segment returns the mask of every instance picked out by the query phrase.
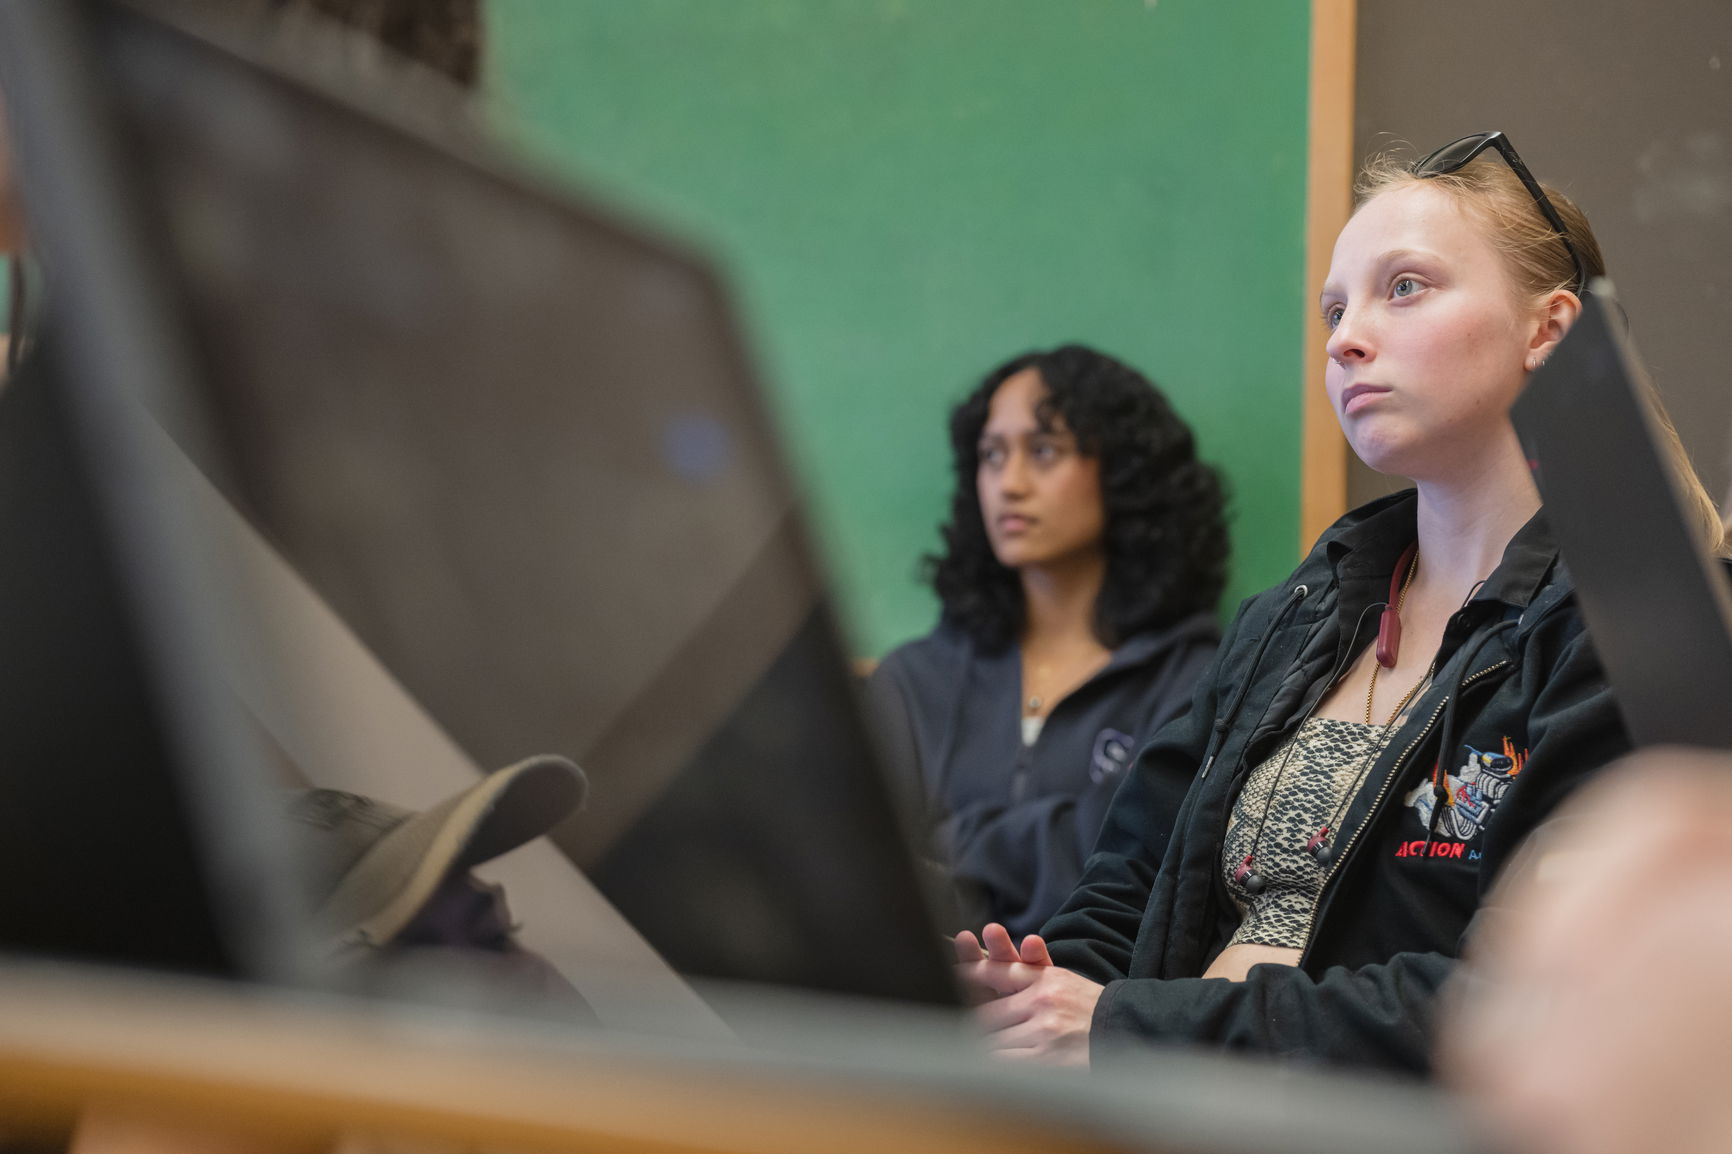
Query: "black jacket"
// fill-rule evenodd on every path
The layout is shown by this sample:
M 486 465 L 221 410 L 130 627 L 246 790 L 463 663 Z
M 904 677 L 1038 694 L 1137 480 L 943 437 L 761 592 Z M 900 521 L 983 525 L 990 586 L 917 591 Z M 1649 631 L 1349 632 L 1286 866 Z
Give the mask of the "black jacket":
M 1137 634 L 1121 644 L 1101 671 L 1054 706 L 1033 746 L 1021 744 L 1021 664 L 1016 646 L 987 653 L 951 624 L 895 650 L 881 662 L 867 687 L 894 769 L 924 804 L 930 825 L 929 853 L 947 869 L 957 889 L 959 928 L 977 929 L 988 920 L 1002 921 L 1017 935 L 1035 931 L 1072 892 L 1109 805 L 1137 748 L 1187 705 L 1220 637 L 1213 617 L 1200 613 L 1163 629 Z
M 1415 535 L 1415 496 L 1410 490 L 1364 507 L 1333 525 L 1289 580 L 1243 604 L 1189 714 L 1165 729 L 1142 751 L 1115 802 L 1077 891 L 1045 928 L 1056 961 L 1108 986 L 1094 1013 L 1090 1050 L 1103 1055 L 1121 1037 L 1207 1043 L 1231 1049 L 1418 1070 L 1427 1069 L 1434 1000 L 1487 889 L 1525 835 L 1573 789 L 1630 745 L 1541 513 L 1515 534 L 1496 570 L 1445 628 L 1436 675 L 1389 741 L 1335 833 L 1335 853 L 1299 967 L 1257 966 L 1243 983 L 1198 978 L 1240 920 L 1223 884 L 1221 852 L 1231 805 L 1247 774 L 1301 724 L 1326 689 L 1375 633 L 1377 613 L 1363 611 L 1384 601 L 1398 556 Z

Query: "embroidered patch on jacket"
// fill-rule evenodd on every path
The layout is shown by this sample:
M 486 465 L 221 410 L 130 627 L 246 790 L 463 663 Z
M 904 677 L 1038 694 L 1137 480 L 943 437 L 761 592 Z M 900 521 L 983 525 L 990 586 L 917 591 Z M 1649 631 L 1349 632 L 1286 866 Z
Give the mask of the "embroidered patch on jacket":
M 1111 728 L 1105 728 L 1097 734 L 1091 756 L 1090 777 L 1097 784 L 1123 774 L 1131 759 L 1133 738 L 1129 735 Z
M 1467 746 L 1465 762 L 1453 773 L 1444 774 L 1441 812 L 1436 813 L 1436 836 L 1466 843 L 1480 832 L 1499 802 L 1523 769 L 1528 755 L 1526 750 L 1518 752 L 1510 739 L 1504 738 L 1501 752 L 1482 752 Z M 1433 830 L 1433 817 L 1439 801 L 1435 768 L 1432 775 L 1418 784 L 1405 797 L 1404 804 L 1414 810 L 1422 828 L 1429 832 Z M 1422 849 L 1409 853 L 1398 852 L 1397 856 L 1460 856 L 1458 845 L 1454 851 L 1434 843 L 1430 850 Z

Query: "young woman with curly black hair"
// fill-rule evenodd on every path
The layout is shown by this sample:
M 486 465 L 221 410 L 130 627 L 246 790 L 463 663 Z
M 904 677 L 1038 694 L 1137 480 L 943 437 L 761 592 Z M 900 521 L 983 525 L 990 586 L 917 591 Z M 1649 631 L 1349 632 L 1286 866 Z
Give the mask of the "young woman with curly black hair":
M 874 674 L 870 688 L 897 763 L 920 791 L 932 822 L 931 851 L 953 879 L 967 925 L 995 919 L 1025 932 L 1038 928 L 1072 889 L 1125 767 L 1141 742 L 1184 707 L 1219 638 L 1212 612 L 1224 582 L 1228 548 L 1221 481 L 1196 455 L 1191 433 L 1151 383 L 1133 369 L 1092 349 L 1074 345 L 1018 357 L 997 368 L 952 413 L 950 425 L 957 483 L 942 556 L 927 558 L 928 572 L 944 608 L 936 631 L 889 654 Z

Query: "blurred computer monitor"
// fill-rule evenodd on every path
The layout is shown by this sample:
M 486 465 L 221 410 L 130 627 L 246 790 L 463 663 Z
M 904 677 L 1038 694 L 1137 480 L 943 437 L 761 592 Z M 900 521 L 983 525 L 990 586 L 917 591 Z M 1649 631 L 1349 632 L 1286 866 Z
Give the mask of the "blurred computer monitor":
M 0 842 L 0 951 L 226 976 L 294 980 L 303 972 L 302 917 L 265 798 L 268 772 L 235 718 L 217 650 L 235 593 L 209 563 L 208 537 L 157 467 L 141 405 L 179 409 L 193 362 L 151 260 L 142 196 L 107 113 L 79 4 L 0 5 L 0 83 L 5 89 L 14 167 L 22 176 L 34 243 L 51 268 L 58 300 L 32 353 L 0 393 Z M 198 437 L 197 421 L 183 419 L 185 436 Z
M 138 213 L 161 232 L 161 263 L 151 270 L 196 363 L 184 393 L 214 436 L 185 435 L 181 409 L 158 410 L 165 428 L 437 725 L 481 767 L 547 751 L 576 759 L 591 777 L 589 809 L 556 834 L 561 849 L 680 973 L 943 1003 L 956 997 L 895 798 L 879 774 L 828 603 L 724 285 L 701 257 L 517 170 L 477 142 L 344 95 L 221 27 L 185 28 L 147 5 L 95 5 L 98 61 L 136 166 Z
M 1631 736 L 1637 745 L 1680 744 L 1732 749 L 1732 714 L 1725 705 L 1732 688 L 1732 595 L 1723 563 L 1710 557 L 1685 514 L 1664 442 L 1642 393 L 1652 388 L 1627 332 L 1610 283 L 1600 279 L 1584 297 L 1582 313 L 1542 367 L 1533 374 L 1511 414 L 1530 461 L 1565 563 L 1569 565 L 1589 629 Z

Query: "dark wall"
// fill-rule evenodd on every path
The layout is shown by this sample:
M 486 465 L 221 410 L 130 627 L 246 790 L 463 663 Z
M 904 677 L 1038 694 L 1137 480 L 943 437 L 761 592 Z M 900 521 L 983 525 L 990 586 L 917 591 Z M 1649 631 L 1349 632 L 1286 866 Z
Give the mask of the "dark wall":
M 1704 480 L 1716 498 L 1727 492 L 1732 431 L 1732 390 L 1726 386 L 1732 342 L 1732 4 L 1724 0 L 1680 0 L 1638 5 L 1618 0 L 1458 0 L 1443 5 L 1397 0 L 1359 0 L 1356 141 L 1360 155 L 1407 141 L 1423 152 L 1464 134 L 1494 128 L 1506 131 L 1536 175 L 1573 196 L 1592 219 L 1641 350 Z M 1349 495 L 1356 502 L 1395 486 L 1354 462 Z

